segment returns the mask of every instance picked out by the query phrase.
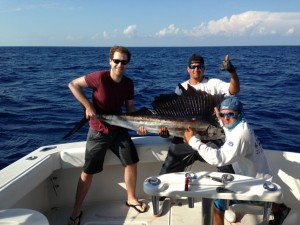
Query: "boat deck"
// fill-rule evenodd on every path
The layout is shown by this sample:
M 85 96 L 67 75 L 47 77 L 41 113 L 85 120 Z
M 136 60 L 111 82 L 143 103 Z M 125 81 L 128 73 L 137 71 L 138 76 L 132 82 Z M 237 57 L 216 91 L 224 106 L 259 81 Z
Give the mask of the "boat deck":
M 139 213 L 131 207 L 126 206 L 125 202 L 117 201 L 96 203 L 84 206 L 82 209 L 83 213 L 81 219 L 81 225 L 149 225 L 202 225 L 202 212 L 201 201 L 196 201 L 193 208 L 189 208 L 186 199 L 168 199 L 164 202 L 161 217 L 155 217 L 153 214 L 151 201 L 147 200 L 142 200 L 148 203 L 148 211 L 144 213 Z M 68 223 L 68 219 L 72 211 L 72 207 L 66 207 L 62 208 L 55 208 L 46 214 L 48 220 L 50 225 L 63 225 Z M 246 214 L 238 221 L 234 223 L 231 223 L 225 220 L 225 225 L 253 225 L 262 224 L 262 214 L 252 213 L 254 214 Z M 292 209 L 283 224 L 286 225 L 296 225 L 294 218 L 300 218 L 300 211 L 296 211 Z M 271 214 L 270 219 L 273 218 Z
M 144 201 L 148 203 L 148 211 L 144 213 L 139 213 L 131 207 L 126 206 L 125 202 L 116 201 L 114 202 L 106 202 L 88 205 L 84 206 L 82 209 L 83 212 L 81 220 L 81 225 L 119 225 L 128 224 L 145 225 L 149 224 L 154 225 L 165 225 L 170 224 L 174 225 L 195 224 L 201 224 L 201 202 L 195 203 L 194 208 L 188 208 L 187 201 L 183 199 L 174 201 L 166 200 L 163 205 L 162 215 L 159 217 L 155 217 L 152 212 L 152 205 L 151 201 Z M 67 224 L 68 219 L 72 212 L 72 208 L 64 207 L 66 208 L 57 208 L 53 209 L 46 215 L 51 225 Z

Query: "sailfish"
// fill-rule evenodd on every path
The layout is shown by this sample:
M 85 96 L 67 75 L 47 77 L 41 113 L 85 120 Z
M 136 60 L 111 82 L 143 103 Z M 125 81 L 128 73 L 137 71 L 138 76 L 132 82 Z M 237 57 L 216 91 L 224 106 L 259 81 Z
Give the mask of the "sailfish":
M 161 127 L 165 127 L 168 129 L 170 136 L 183 137 L 184 131 L 189 127 L 197 131 L 202 140 L 215 140 L 224 138 L 224 132 L 215 119 L 214 111 L 214 107 L 218 106 L 224 98 L 224 95 L 212 95 L 205 92 L 195 90 L 192 86 L 189 85 L 187 91 L 179 84 L 182 91 L 182 95 L 178 95 L 174 93 L 170 94 L 162 94 L 156 97 L 151 104 L 153 108 L 152 110 L 144 107 L 139 110 L 132 113 L 110 114 L 97 114 L 97 118 L 102 121 L 109 124 L 133 130 L 137 130 L 139 126 L 144 126 L 149 133 L 158 133 L 158 131 Z M 88 120 L 84 117 L 64 138 L 67 138 L 81 128 Z

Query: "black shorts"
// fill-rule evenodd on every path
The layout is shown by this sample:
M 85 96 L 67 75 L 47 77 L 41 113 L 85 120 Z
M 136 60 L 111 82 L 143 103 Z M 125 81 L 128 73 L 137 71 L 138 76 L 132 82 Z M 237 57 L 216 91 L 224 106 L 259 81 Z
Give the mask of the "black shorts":
M 90 174 L 100 173 L 103 169 L 103 165 L 106 152 L 109 149 L 119 158 L 123 166 L 134 164 L 139 161 L 138 155 L 134 144 L 126 129 L 121 129 L 116 133 L 112 135 L 107 135 L 95 130 L 90 128 L 88 132 L 86 146 L 85 159 L 85 163 L 83 167 L 84 172 Z

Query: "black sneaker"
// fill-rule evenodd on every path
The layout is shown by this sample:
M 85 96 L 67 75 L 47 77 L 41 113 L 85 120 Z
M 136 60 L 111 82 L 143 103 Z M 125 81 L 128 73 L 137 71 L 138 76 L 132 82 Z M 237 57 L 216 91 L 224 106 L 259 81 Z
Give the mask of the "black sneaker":
M 292 208 L 287 207 L 285 204 L 281 204 L 280 209 L 276 212 L 272 213 L 274 214 L 274 220 L 270 220 L 269 223 L 269 225 L 282 225 L 284 220 L 285 220 L 289 213 L 291 209 Z

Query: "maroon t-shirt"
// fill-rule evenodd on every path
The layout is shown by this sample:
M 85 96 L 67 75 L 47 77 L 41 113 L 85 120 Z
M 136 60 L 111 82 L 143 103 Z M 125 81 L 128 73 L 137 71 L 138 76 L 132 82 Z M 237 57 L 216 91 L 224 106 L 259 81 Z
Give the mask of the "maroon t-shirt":
M 93 88 L 92 98 L 93 104 L 97 113 L 116 114 L 122 112 L 122 107 L 126 99 L 127 100 L 132 100 L 134 97 L 134 86 L 133 81 L 129 78 L 123 75 L 121 82 L 119 83 L 113 81 L 110 76 L 110 71 L 99 71 L 91 73 L 85 76 L 85 80 L 89 88 Z M 97 119 L 91 119 L 89 123 L 91 128 L 106 134 L 110 134 L 114 132 L 120 128 L 115 126 L 104 123 Z

